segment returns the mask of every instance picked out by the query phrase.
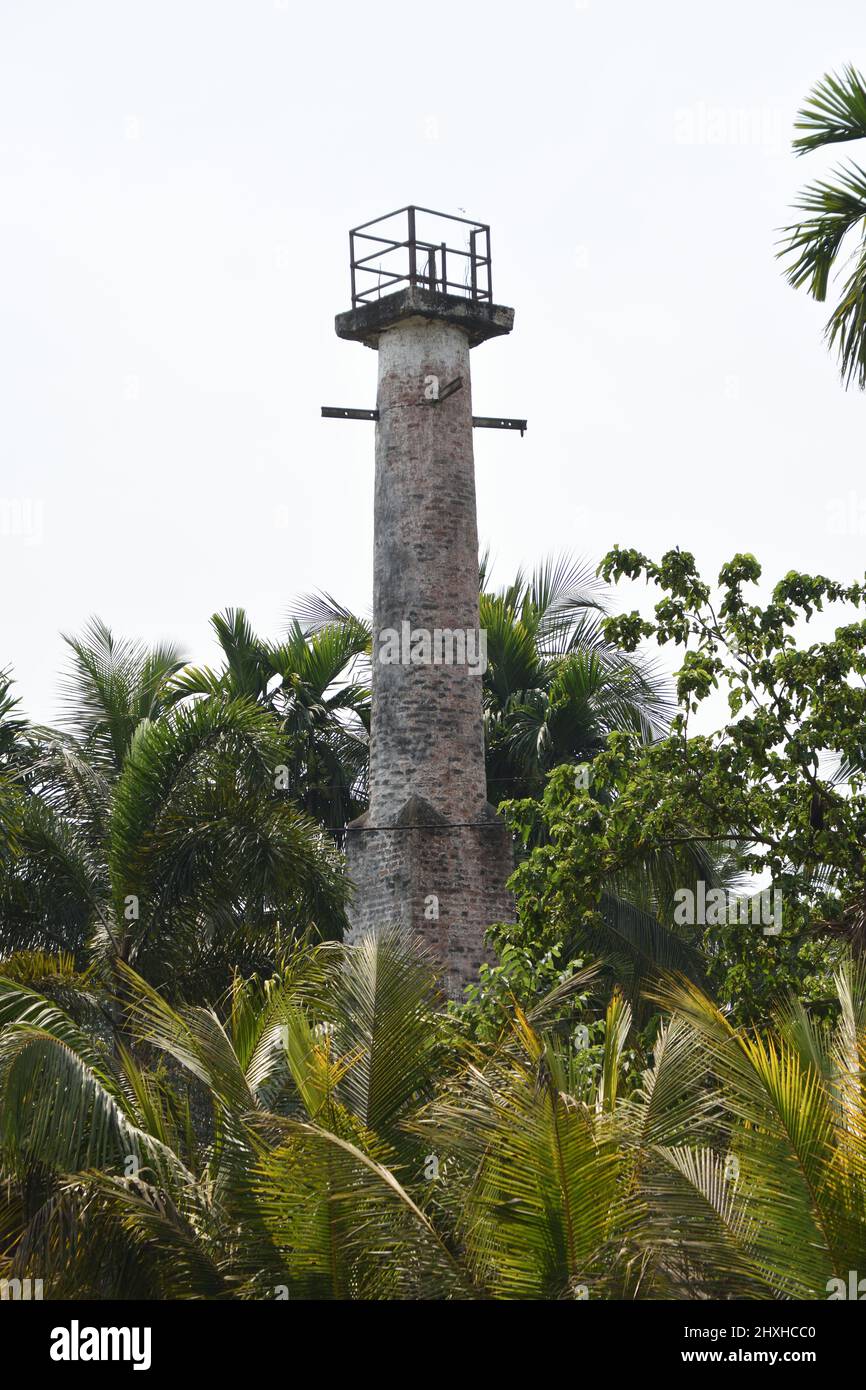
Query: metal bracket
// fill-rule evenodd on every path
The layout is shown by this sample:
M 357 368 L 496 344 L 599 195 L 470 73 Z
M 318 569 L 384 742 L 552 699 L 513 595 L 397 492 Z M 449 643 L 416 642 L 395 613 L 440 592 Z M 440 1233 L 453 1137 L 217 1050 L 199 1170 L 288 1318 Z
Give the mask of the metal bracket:
M 367 410 L 321 406 L 322 418 L 346 419 L 370 421 L 379 421 L 379 410 Z
M 473 428 L 489 428 L 519 431 L 522 438 L 528 427 L 528 420 L 499 417 L 478 417 L 472 416 Z M 323 418 L 370 421 L 375 423 L 380 418 L 378 410 L 367 410 L 321 406 L 321 414 Z M 452 383 L 444 389 L 450 394 L 460 388 Z
M 437 397 L 432 399 L 431 404 L 437 404 L 446 399 L 451 395 L 462 389 L 464 384 L 462 377 L 457 377 L 441 389 Z
M 474 428 L 488 428 L 512 430 L 519 430 L 522 438 L 529 425 L 526 419 L 520 419 L 496 417 L 473 417 L 472 423 Z

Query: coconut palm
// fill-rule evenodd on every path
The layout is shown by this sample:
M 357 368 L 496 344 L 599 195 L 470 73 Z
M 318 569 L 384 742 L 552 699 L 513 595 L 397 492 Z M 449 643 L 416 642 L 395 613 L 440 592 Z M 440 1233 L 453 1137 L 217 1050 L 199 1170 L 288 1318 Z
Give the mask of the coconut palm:
M 702 1261 L 738 1272 L 755 1296 L 826 1298 L 832 1282 L 863 1266 L 866 1251 L 866 1103 L 862 1083 L 866 1038 L 866 968 L 848 958 L 835 972 L 836 1022 L 813 1020 L 797 999 L 779 1008 L 772 1031 L 738 1031 L 706 997 L 687 985 L 672 983 L 658 995 L 682 1020 L 692 1047 L 702 1051 L 724 1110 L 726 1154 L 696 1143 L 663 1149 L 658 1156 L 674 1171 L 653 1180 L 652 1192 L 664 1214 L 674 1207 L 702 1241 Z
M 488 589 L 489 569 L 486 555 L 482 561 L 481 626 L 487 633 L 487 668 L 483 679 L 489 798 L 496 805 L 505 799 L 541 795 L 548 771 L 562 763 L 587 764 L 602 747 L 608 734 L 617 729 L 633 730 L 648 742 L 666 731 L 673 708 L 665 680 L 648 660 L 613 649 L 603 638 L 602 623 L 607 610 L 606 593 L 588 563 L 567 557 L 549 558 L 527 576 L 521 570 L 505 588 Z
M 63 712 L 61 726 L 71 736 L 90 764 L 107 775 L 117 774 L 123 766 L 136 732 L 144 722 L 156 720 L 170 708 L 173 701 L 171 679 L 182 667 L 180 651 L 170 643 L 149 647 L 143 643 L 117 638 L 101 619 L 93 617 L 81 636 L 63 635 L 71 654 L 70 663 L 62 682 Z
M 454 1198 L 459 1204 L 458 1228 L 474 1280 L 495 1297 L 542 1298 L 825 1298 L 832 1280 L 862 1266 L 866 1243 L 866 1111 L 861 1082 L 866 1016 L 866 976 L 848 964 L 838 975 L 839 1017 L 834 1028 L 814 1024 L 796 1002 L 781 1011 L 771 1032 L 737 1031 L 695 986 L 671 981 L 659 993 L 675 1011 L 660 1029 L 637 1087 L 626 1087 L 621 1065 L 630 1023 L 628 1006 L 615 994 L 607 1013 L 603 1052 L 597 1071 L 587 1065 L 584 1046 L 542 1034 L 517 1015 L 511 1038 L 492 1060 L 473 1069 L 428 1109 L 427 1122 L 464 1161 L 467 1181 Z
M 339 934 L 346 889 L 337 859 L 317 826 L 294 804 L 281 779 L 286 742 L 272 714 L 247 697 L 217 693 L 185 705 L 175 683 L 181 664 L 175 652 L 119 642 L 96 621 L 82 639 L 69 639 L 74 660 L 66 682 L 65 730 L 27 729 L 27 752 L 16 771 L 19 794 L 15 842 L 0 859 L 0 941 L 6 952 L 24 948 L 61 948 L 102 965 L 109 980 L 116 961 L 132 962 L 147 979 L 185 989 L 189 997 L 223 987 L 235 965 L 261 969 L 297 933 Z
M 13 679 L 11 669 L 0 671 L 0 766 L 8 766 L 14 762 L 16 750 L 19 746 L 28 722 L 20 710 L 21 699 L 12 694 Z
M 22 979 L 22 963 L 0 990 L 0 1276 L 44 1278 L 47 1296 L 171 1298 L 821 1298 L 863 1260 L 866 1249 L 866 1112 L 862 1082 L 866 1026 L 866 974 L 849 963 L 837 973 L 838 1013 L 835 1024 L 814 1023 L 796 1003 L 781 1010 L 772 1030 L 736 1030 L 696 987 L 671 979 L 656 990 L 669 1010 L 641 1067 L 634 1072 L 630 1008 L 617 992 L 608 1003 L 598 1046 L 550 1027 L 551 1000 L 540 1000 L 529 1015 L 517 1009 L 497 1040 L 470 1046 L 448 1030 L 428 961 L 405 937 L 386 933 L 352 945 L 297 949 L 268 981 L 238 979 L 217 1009 L 172 1004 L 125 966 L 127 1049 L 120 1051 Z
M 836 305 L 824 330 L 829 348 L 836 351 L 844 385 L 856 381 L 861 390 L 866 388 L 866 172 L 853 160 L 834 169 L 829 179 L 815 181 L 802 190 L 794 208 L 804 215 L 794 224 L 784 229 L 784 238 L 779 255 L 787 261 L 785 276 L 795 288 L 805 286 L 809 294 L 820 303 L 826 301 L 831 273 L 838 268 L 845 276 Z M 803 133 L 792 143 L 798 156 L 833 145 L 866 138 L 866 83 L 859 72 L 850 64 L 839 75 L 827 74 L 816 84 L 794 127 Z
M 19 768 L 19 753 L 23 745 L 23 735 L 28 723 L 19 713 L 20 700 L 11 693 L 13 682 L 11 672 L 7 670 L 0 672 L 0 873 L 8 866 L 12 853 L 16 848 L 22 808 L 22 794 L 18 784 Z
M 237 978 L 221 1010 L 174 1006 L 124 966 L 130 1049 L 117 1056 L 48 1000 L 14 980 L 0 980 L 0 1172 L 0 1274 L 39 1267 L 52 1297 L 227 1298 L 424 1296 L 425 1292 L 458 1296 L 469 1289 L 465 1271 L 423 1207 L 420 1144 L 401 1124 L 431 1094 L 445 1055 L 435 1010 L 439 1001 L 428 962 L 399 937 L 387 936 L 344 949 L 326 947 L 295 953 L 268 983 Z M 420 1201 L 409 1194 L 406 1179 L 413 1179 Z
M 284 736 L 284 786 L 297 805 L 338 836 L 344 826 L 365 808 L 369 720 L 369 691 L 355 676 L 355 667 L 369 645 L 369 634 L 364 625 L 347 617 L 306 633 L 297 622 L 292 622 L 283 641 L 271 644 L 255 634 L 243 610 L 230 609 L 210 620 L 225 659 L 219 672 L 207 667 L 186 667 L 171 684 L 176 697 L 195 697 L 220 694 L 253 700 L 272 712 Z

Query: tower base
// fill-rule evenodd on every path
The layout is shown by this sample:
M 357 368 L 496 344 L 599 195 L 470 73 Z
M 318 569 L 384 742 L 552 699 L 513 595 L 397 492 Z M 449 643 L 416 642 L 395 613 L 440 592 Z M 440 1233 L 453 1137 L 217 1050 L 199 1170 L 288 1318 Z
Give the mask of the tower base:
M 506 826 L 490 803 L 485 802 L 467 824 L 452 825 L 421 796 L 411 795 L 391 825 L 372 826 L 369 811 L 348 826 L 346 846 L 348 869 L 355 891 L 349 910 L 350 940 L 366 930 L 394 924 L 422 940 L 444 967 L 444 984 L 449 997 L 460 999 L 464 986 L 476 979 L 481 964 L 494 958 L 484 942 L 484 932 L 492 923 L 514 921 L 514 899 L 504 885 L 513 871 L 512 842 Z

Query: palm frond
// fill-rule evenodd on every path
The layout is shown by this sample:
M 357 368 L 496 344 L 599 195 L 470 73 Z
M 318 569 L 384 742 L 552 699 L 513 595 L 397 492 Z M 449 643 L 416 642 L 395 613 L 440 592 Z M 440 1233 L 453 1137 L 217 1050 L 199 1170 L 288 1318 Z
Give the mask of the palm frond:
M 799 155 L 818 149 L 830 144 L 866 138 L 866 82 L 853 65 L 847 65 L 839 75 L 827 74 L 817 83 L 799 114 L 794 128 L 805 133 L 793 141 L 794 151 Z
M 346 1107 L 368 1128 L 392 1137 L 410 1105 L 419 1103 L 431 1091 L 441 1046 L 434 1024 L 434 1010 L 441 1001 L 430 956 L 408 935 L 392 928 L 366 933 L 344 949 L 342 970 L 335 976 L 330 1006 L 334 1027 L 334 1041 L 339 1054 L 352 1059 L 339 1088 Z

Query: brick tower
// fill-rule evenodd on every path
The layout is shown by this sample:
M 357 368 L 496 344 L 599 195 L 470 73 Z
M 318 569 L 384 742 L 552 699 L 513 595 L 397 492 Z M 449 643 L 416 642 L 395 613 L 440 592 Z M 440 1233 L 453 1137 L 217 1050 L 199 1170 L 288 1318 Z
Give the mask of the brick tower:
M 511 332 L 514 311 L 492 302 L 489 228 L 411 207 L 352 231 L 352 309 L 336 317 L 336 334 L 378 350 L 377 411 L 340 413 L 376 418 L 372 709 L 369 810 L 347 829 L 347 856 L 355 894 L 350 914 L 353 932 L 394 922 L 424 938 L 444 965 L 448 991 L 457 996 L 485 958 L 484 931 L 491 922 L 513 919 L 513 902 L 504 885 L 512 870 L 511 841 L 504 824 L 486 798 L 482 706 L 482 675 L 486 658 L 486 634 L 479 632 L 478 551 L 472 425 L 525 426 L 525 422 L 472 418 L 470 350 L 490 338 Z

